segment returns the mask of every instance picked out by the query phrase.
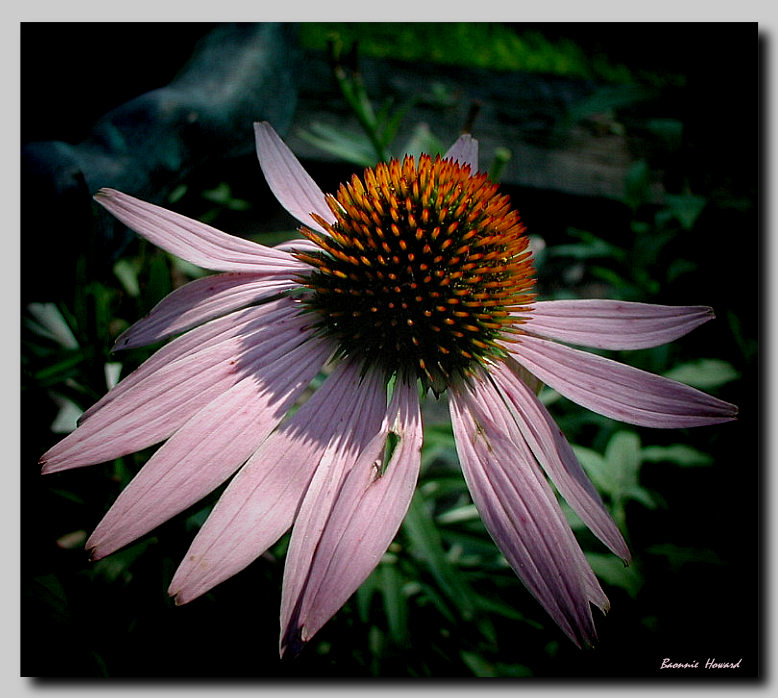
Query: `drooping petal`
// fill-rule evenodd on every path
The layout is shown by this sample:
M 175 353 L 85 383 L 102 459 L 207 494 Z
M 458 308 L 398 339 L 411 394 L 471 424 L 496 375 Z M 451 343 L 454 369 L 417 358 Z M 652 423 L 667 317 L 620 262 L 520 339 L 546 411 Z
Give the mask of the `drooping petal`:
M 610 300 L 583 299 L 575 300 L 541 301 L 534 304 L 532 312 L 526 315 L 527 320 L 523 328 L 540 336 L 589 347 L 607 349 L 634 349 L 654 347 L 673 341 L 714 317 L 712 309 L 705 306 L 672 306 Z
M 143 380 L 139 381 L 81 423 L 76 430 L 49 450 L 41 459 L 44 474 L 107 461 L 152 445 L 169 437 L 193 415 L 236 383 L 308 338 L 310 333 L 300 334 L 307 320 L 298 316 L 288 317 L 286 327 L 256 332 L 250 337 L 234 337 L 164 366 Z
M 92 550 L 92 559 L 100 559 L 138 538 L 198 501 L 222 483 L 244 463 L 276 426 L 320 369 L 331 351 L 330 347 L 320 340 L 310 340 L 278 358 L 275 362 L 245 378 L 211 402 L 188 421 L 156 452 L 119 496 L 87 542 L 86 547 Z
M 473 174 L 478 170 L 478 141 L 469 134 L 462 134 L 457 140 L 448 150 L 443 157 L 445 159 L 453 159 L 463 165 L 470 165 Z
M 312 476 L 323 460 L 330 459 L 337 451 L 354 454 L 361 452 L 380 427 L 385 405 L 385 396 L 374 381 L 362 383 L 359 369 L 344 362 L 337 366 L 321 387 L 292 416 L 270 435 L 232 480 L 197 535 L 172 580 L 169 591 L 179 604 L 187 603 L 238 572 L 256 559 L 291 526 Z
M 145 380 L 165 366 L 232 338 L 241 337 L 249 338 L 262 328 L 272 327 L 298 312 L 300 306 L 290 298 L 282 298 L 262 305 L 234 312 L 226 316 L 206 323 L 173 340 L 158 350 L 139 367 L 127 376 L 96 403 L 85 411 L 79 419 L 79 425 L 100 410 L 123 395 L 128 390 L 141 381 Z
M 495 435 L 518 454 L 518 463 L 523 464 L 532 472 L 536 474 L 544 489 L 550 493 L 542 474 L 540 465 L 528 440 L 517 426 L 515 416 L 509 408 L 494 391 L 494 386 L 490 380 L 494 367 L 490 367 L 488 376 L 484 373 L 476 375 L 469 386 L 469 392 L 464 394 L 469 406 L 469 416 L 478 430 L 487 437 Z M 609 608 L 609 603 L 581 549 L 571 532 L 552 494 L 550 495 L 552 509 L 563 523 L 565 536 L 569 536 L 573 543 L 567 553 L 575 560 L 581 574 L 583 587 L 589 600 L 606 613 Z
M 475 395 L 466 392 L 452 391 L 450 407 L 457 450 L 468 487 L 484 523 L 500 549 L 525 585 L 562 629 L 577 644 L 594 644 L 596 633 L 591 613 L 590 601 L 604 606 L 607 602 L 591 570 L 586 571 L 585 559 L 560 508 L 528 449 L 523 442 L 514 443 L 504 437 Z
M 538 462 L 567 502 L 593 532 L 616 554 L 626 561 L 631 558 L 626 542 L 606 509 L 598 493 L 584 472 L 568 442 L 546 409 L 533 392 L 516 374 L 509 365 L 501 363 L 490 367 L 489 374 L 493 379 L 513 417 L 506 433 L 514 441 L 525 440 Z M 482 398 L 498 402 L 500 397 L 486 383 L 482 389 Z M 514 426 L 519 430 L 520 434 L 512 436 Z
M 284 585 L 284 598 L 282 605 L 281 654 L 288 650 L 294 653 L 328 621 L 370 574 L 395 536 L 412 498 L 418 476 L 423 435 L 417 387 L 398 381 L 382 431 L 372 441 L 337 489 L 326 522 L 319 539 L 313 542 L 313 558 L 304 580 L 295 579 L 295 584 Z M 297 524 L 293 533 L 295 547 L 290 543 L 289 556 L 312 544 L 306 538 L 307 526 L 297 535 Z M 388 464 L 381 475 L 385 444 L 389 430 L 399 438 Z M 306 510 L 317 511 L 320 500 L 310 501 L 307 495 L 299 516 L 301 520 Z M 295 588 L 300 590 L 297 597 L 290 596 Z M 296 546 L 302 540 L 306 545 Z
M 117 218 L 134 231 L 159 247 L 182 259 L 204 268 L 224 272 L 294 272 L 299 269 L 299 262 L 287 253 L 227 234 L 203 223 L 112 189 L 100 189 L 94 198 Z
M 256 149 L 260 165 L 269 187 L 279 202 L 292 216 L 305 225 L 326 234 L 326 230 L 310 217 L 314 212 L 330 223 L 334 223 L 336 219 L 326 203 L 325 196 L 294 155 L 268 122 L 254 123 L 256 143 Z
M 297 282 L 274 275 L 250 273 L 225 273 L 197 279 L 171 292 L 151 310 L 149 314 L 134 324 L 117 339 L 114 350 L 128 349 L 152 343 L 184 331 L 221 315 L 295 287 Z
M 519 341 L 506 347 L 516 360 L 541 380 L 564 396 L 595 412 L 627 423 L 658 428 L 677 428 L 715 424 L 732 420 L 737 416 L 737 407 L 684 384 L 631 367 L 606 358 L 528 335 L 522 335 Z

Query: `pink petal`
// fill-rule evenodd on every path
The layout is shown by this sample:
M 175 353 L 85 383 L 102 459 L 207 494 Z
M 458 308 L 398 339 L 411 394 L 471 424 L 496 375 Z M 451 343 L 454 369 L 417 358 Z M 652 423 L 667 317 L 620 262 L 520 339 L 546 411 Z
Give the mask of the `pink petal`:
M 464 392 L 454 391 L 451 396 L 450 407 L 457 449 L 467 484 L 486 527 L 522 581 L 567 635 L 576 643 L 593 644 L 596 635 L 589 602 L 603 603 L 605 597 L 590 570 L 551 490 L 539 470 L 531 453 L 522 442 L 513 442 L 503 436 L 489 413 L 489 406 L 482 405 L 477 396 Z
M 498 364 L 490 368 L 489 373 L 511 412 L 513 419 L 507 428 L 506 435 L 513 441 L 525 440 L 538 462 L 567 502 L 593 532 L 615 553 L 627 562 L 631 558 L 627 545 L 596 490 L 584 472 L 566 439 L 545 408 L 535 395 L 511 369 L 510 365 Z M 479 399 L 499 403 L 501 397 L 485 381 L 479 391 Z M 514 434 L 517 427 L 520 433 Z
M 175 339 L 158 350 L 137 369 L 127 376 L 94 405 L 85 411 L 79 419 L 79 424 L 116 399 L 139 382 L 146 379 L 162 368 L 178 360 L 197 353 L 226 340 L 240 336 L 249 337 L 262 327 L 272 327 L 278 322 L 282 322 L 298 313 L 300 308 L 299 304 L 288 298 L 282 298 L 262 305 L 235 312 L 219 319 L 211 321 Z
M 290 527 L 314 473 L 322 461 L 331 460 L 336 453 L 355 454 L 360 452 L 379 429 L 385 403 L 385 393 L 368 376 L 363 383 L 358 369 L 344 362 L 336 367 L 320 389 L 265 441 L 229 484 L 195 539 L 173 578 L 169 590 L 179 604 L 187 603 L 244 568 L 258 557 Z
M 145 448 L 167 438 L 203 407 L 239 381 L 308 338 L 309 334 L 301 335 L 300 328 L 305 318 L 293 317 L 288 319 L 288 327 L 263 328 L 249 337 L 235 337 L 163 366 L 145 379 L 139 381 L 84 420 L 76 430 L 49 450 L 41 459 L 44 474 L 102 462 Z
M 117 218 L 137 233 L 161 248 L 200 267 L 217 271 L 238 272 L 288 272 L 293 273 L 299 269 L 299 262 L 287 253 L 227 234 L 200 222 L 112 189 L 100 189 L 94 198 Z
M 340 608 L 376 566 L 396 534 L 407 511 L 414 492 L 418 475 L 423 434 L 417 387 L 398 382 L 382 430 L 365 449 L 352 469 L 343 476 L 331 499 L 323 504 L 320 496 L 312 499 L 313 483 L 300 511 L 299 521 L 295 526 L 288 554 L 289 584 L 285 584 L 282 605 L 281 653 L 298 651 Z M 318 539 L 310 539 L 310 522 L 303 518 L 307 511 L 327 514 L 326 521 Z M 382 476 L 380 469 L 389 430 L 400 439 Z M 294 564 L 296 555 L 308 559 L 308 550 L 314 550 L 306 575 Z
M 462 134 L 457 140 L 448 150 L 443 157 L 445 159 L 451 159 L 457 161 L 463 165 L 470 165 L 473 175 L 478 169 L 478 141 L 469 134 Z
M 330 353 L 330 348 L 321 341 L 312 340 L 281 356 L 278 360 L 239 382 L 198 412 L 160 448 L 122 492 L 86 543 L 94 559 L 100 559 L 141 536 L 198 501 L 222 483 L 238 469 L 277 425 L 294 402 L 318 372 Z
M 274 246 L 274 249 L 281 250 L 289 252 L 302 251 L 308 252 L 321 250 L 320 246 L 309 240 L 302 238 L 293 238 L 281 242 Z M 309 268 L 308 265 L 301 262 L 305 268 Z
M 197 279 L 173 291 L 154 307 L 148 315 L 133 325 L 117 339 L 114 350 L 132 348 L 155 342 L 188 329 L 231 311 L 298 286 L 294 281 L 271 275 L 251 273 L 226 273 Z
M 523 329 L 541 336 L 590 347 L 608 349 L 635 349 L 653 347 L 673 341 L 714 317 L 712 309 L 704 306 L 672 306 L 610 300 L 593 300 L 586 299 L 536 302 Z
M 311 218 L 311 213 L 316 213 L 331 224 L 337 220 L 326 203 L 324 194 L 305 170 L 297 159 L 268 122 L 254 123 L 258 159 L 268 185 L 278 201 L 293 217 L 307 226 L 326 234 L 325 230 Z
M 715 424 L 732 420 L 737 416 L 737 407 L 684 384 L 624 365 L 612 360 L 528 335 L 522 335 L 518 343 L 505 347 L 516 360 L 541 380 L 564 396 L 597 413 L 631 424 L 663 428 L 676 428 Z

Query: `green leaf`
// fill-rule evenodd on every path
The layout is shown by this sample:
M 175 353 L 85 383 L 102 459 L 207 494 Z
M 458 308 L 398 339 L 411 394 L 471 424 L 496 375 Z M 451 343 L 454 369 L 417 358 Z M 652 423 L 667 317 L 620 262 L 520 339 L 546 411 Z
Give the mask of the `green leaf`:
M 462 577 L 448 559 L 443 548 L 441 538 L 420 492 L 418 490 L 412 501 L 403 523 L 403 530 L 409 539 L 412 554 L 426 563 L 436 582 L 445 595 L 454 603 L 464 618 L 472 618 L 475 608 L 473 593 Z
M 618 431 L 611 438 L 606 448 L 604 456 L 612 473 L 618 473 L 618 479 L 623 485 L 636 483 L 641 461 L 641 448 L 640 439 L 637 433 L 629 431 Z
M 207 200 L 225 207 L 231 210 L 240 211 L 244 211 L 251 208 L 251 204 L 245 200 L 234 197 L 229 184 L 225 182 L 221 182 L 216 188 L 209 190 L 202 191 L 202 197 Z
M 356 600 L 358 613 L 361 621 L 366 624 L 369 622 L 370 608 L 373 596 L 377 589 L 378 585 L 378 578 L 380 574 L 380 565 L 373 570 L 365 581 L 361 584 L 356 593 Z
M 697 466 L 706 466 L 713 463 L 713 458 L 708 454 L 702 452 L 690 446 L 683 444 L 676 444 L 664 447 L 660 446 L 647 446 L 642 449 L 642 456 L 644 461 L 655 462 L 670 462 L 684 467 Z
M 445 152 L 445 147 L 437 137 L 433 135 L 428 125 L 422 122 L 415 126 L 409 139 L 402 150 L 402 153 L 412 155 L 417 159 L 420 154 L 425 153 L 433 156 L 437 154 Z
M 613 258 L 619 260 L 625 259 L 626 254 L 625 250 L 612 244 L 588 231 L 575 228 L 568 228 L 568 234 L 581 242 L 568 244 L 549 246 L 546 251 L 548 255 L 559 256 L 567 256 L 577 259 L 587 259 L 595 257 Z
M 402 121 L 416 100 L 416 96 L 412 96 L 408 102 L 391 112 L 392 100 L 388 99 L 377 117 L 376 125 L 380 132 L 380 137 L 384 147 L 389 148 L 397 133 L 397 131 Z
M 676 570 L 682 566 L 689 563 L 699 563 L 719 565 L 725 564 L 715 551 L 708 549 L 689 547 L 683 547 L 668 543 L 669 544 L 659 544 L 648 547 L 645 551 L 651 554 L 665 557 L 673 569 Z
M 675 195 L 671 194 L 665 194 L 665 200 L 670 210 L 685 230 L 691 229 L 707 203 L 707 199 L 705 197 L 688 194 Z
M 202 277 L 208 275 L 208 271 L 185 260 L 179 258 L 171 254 L 167 254 L 171 267 L 184 275 L 193 279 Z
M 299 137 L 311 144 L 332 155 L 347 162 L 365 167 L 372 166 L 376 163 L 376 152 L 369 139 L 362 132 L 348 133 L 326 124 L 319 122 L 314 122 L 310 127 L 310 131 L 298 130 Z
M 613 555 L 587 552 L 586 557 L 596 575 L 610 585 L 624 589 L 632 599 L 636 598 L 643 584 L 642 576 L 633 565 L 625 566 L 621 560 Z
M 479 594 L 477 598 L 478 607 L 483 610 L 503 616 L 514 621 L 524 622 L 533 627 L 539 629 L 544 626 L 527 618 L 510 605 L 503 603 L 496 598 L 488 598 Z
M 453 508 L 437 516 L 436 521 L 440 524 L 446 524 L 455 523 L 472 520 L 481 518 L 474 504 L 465 504 L 465 505 Z
M 67 595 L 58 578 L 51 573 L 33 578 L 31 586 L 23 591 L 37 600 L 35 604 L 44 609 L 49 616 L 58 623 L 64 623 L 70 620 Z
M 493 161 L 488 171 L 489 173 L 489 178 L 494 182 L 498 182 L 505 168 L 512 157 L 512 152 L 508 148 L 500 146 L 500 147 L 495 148 Z
M 402 579 L 395 564 L 381 563 L 379 567 L 380 573 L 378 587 L 383 599 L 383 605 L 389 627 L 389 634 L 398 645 L 402 645 L 408 641 L 408 609 L 402 588 Z
M 77 421 L 83 412 L 80 406 L 68 398 L 56 393 L 50 393 L 50 396 L 58 407 L 58 412 L 53 422 L 50 427 L 51 431 L 58 434 L 65 434 L 73 432 L 77 425 Z
M 625 180 L 625 188 L 624 201 L 631 209 L 635 210 L 642 204 L 649 200 L 649 193 L 651 181 L 651 174 L 649 166 L 645 160 L 640 160 L 630 167 Z
M 149 308 L 154 306 L 159 302 L 173 290 L 172 285 L 170 270 L 167 256 L 162 253 L 157 254 L 153 254 L 148 264 L 148 279 L 143 299 L 144 307 Z
M 34 380 L 43 386 L 51 385 L 64 380 L 73 375 L 79 365 L 85 358 L 83 352 L 79 351 L 74 352 L 68 351 L 60 360 L 45 367 L 38 371 L 34 375 Z
M 144 553 L 147 548 L 155 539 L 147 539 L 138 542 L 129 547 L 114 553 L 107 557 L 97 561 L 92 567 L 91 571 L 95 576 L 104 578 L 107 582 L 112 583 L 120 580 L 125 584 L 129 583 L 132 576 L 130 569 L 135 561 Z
M 54 303 L 30 303 L 27 307 L 28 316 L 24 318 L 24 324 L 38 335 L 52 339 L 65 349 L 76 349 L 80 346 L 62 314 Z
M 638 501 L 648 508 L 653 508 L 657 506 L 653 496 L 639 484 L 639 472 L 642 461 L 642 451 L 639 436 L 634 432 L 622 430 L 613 434 L 606 447 L 603 457 L 592 450 L 573 445 L 574 451 L 598 490 L 611 498 L 614 517 L 620 527 L 624 527 L 624 503 L 630 499 Z
M 717 387 L 740 377 L 739 372 L 728 362 L 717 359 L 701 359 L 679 365 L 664 374 L 667 377 L 701 389 L 709 389 Z
M 646 100 L 657 93 L 652 89 L 637 85 L 624 84 L 626 85 L 611 85 L 600 87 L 591 94 L 575 103 L 568 111 L 565 120 L 565 124 L 572 125 L 586 118 L 605 113 L 628 106 L 640 101 Z
M 497 667 L 498 675 L 504 677 L 516 677 L 516 678 L 533 676 L 533 672 L 529 666 L 516 663 L 507 664 L 498 662 L 496 665 Z
M 577 445 L 572 445 L 575 454 L 579 461 L 598 490 L 607 494 L 612 494 L 611 490 L 613 483 L 609 465 L 602 455 L 591 449 Z
M 661 138 L 667 146 L 674 150 L 680 149 L 683 130 L 683 121 L 671 118 L 654 118 L 648 120 L 646 125 L 652 133 Z
M 113 272 L 122 285 L 127 294 L 134 298 L 140 296 L 140 288 L 138 280 L 138 265 L 126 259 L 120 259 L 114 265 Z
M 497 670 L 495 666 L 476 653 L 462 650 L 460 653 L 462 660 L 476 677 L 494 677 L 498 676 Z
M 646 489 L 638 485 L 624 486 L 619 493 L 619 497 L 622 501 L 631 499 L 639 502 L 649 509 L 655 509 L 658 505 L 653 495 Z

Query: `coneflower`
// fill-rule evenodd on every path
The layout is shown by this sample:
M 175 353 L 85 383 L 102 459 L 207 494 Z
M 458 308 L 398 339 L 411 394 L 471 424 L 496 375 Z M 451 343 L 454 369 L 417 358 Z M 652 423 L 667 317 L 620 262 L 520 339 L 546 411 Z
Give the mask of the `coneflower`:
M 101 190 L 94 198 L 134 231 L 176 256 L 221 274 L 198 279 L 174 291 L 116 341 L 119 349 L 143 345 L 179 334 L 82 415 L 78 428 L 42 456 L 44 474 L 100 463 L 165 441 L 118 498 L 86 543 L 95 560 L 110 554 L 190 506 L 232 477 L 176 572 L 168 590 L 178 603 L 189 602 L 249 565 L 292 527 L 281 597 L 281 653 L 297 652 L 339 609 L 376 566 L 398 530 L 416 487 L 423 436 L 419 393 L 447 394 L 458 455 L 471 495 L 491 536 L 526 586 L 575 644 L 592 644 L 596 638 L 591 603 L 606 611 L 609 604 L 558 504 L 549 480 L 600 540 L 625 562 L 630 556 L 625 541 L 531 384 L 541 381 L 588 409 L 625 422 L 652 427 L 686 427 L 735 419 L 737 408 L 688 386 L 559 343 L 607 349 L 642 349 L 673 341 L 714 316 L 708 307 L 665 306 L 605 300 L 537 301 L 534 295 L 534 271 L 524 227 L 506 195 L 478 169 L 477 140 L 464 134 L 443 157 L 409 157 L 376 165 L 326 197 L 268 123 L 255 124 L 258 158 L 272 192 L 289 213 L 302 223 L 302 238 L 269 249 L 113 190 Z M 310 382 L 326 367 L 325 382 L 293 412 Z

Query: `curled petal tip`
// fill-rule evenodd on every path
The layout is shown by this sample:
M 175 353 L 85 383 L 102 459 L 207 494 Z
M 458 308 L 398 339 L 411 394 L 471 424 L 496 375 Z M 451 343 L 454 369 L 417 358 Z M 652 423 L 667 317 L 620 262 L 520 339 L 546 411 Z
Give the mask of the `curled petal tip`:
M 181 598 L 181 589 L 173 589 L 168 589 L 168 594 L 175 606 L 182 606 L 187 602 Z
M 58 471 L 54 464 L 50 463 L 45 456 L 40 459 L 39 464 L 41 467 L 41 474 L 46 475 L 51 474 Z
M 101 544 L 98 540 L 96 540 L 93 533 L 86 542 L 84 547 L 88 554 L 90 562 L 96 562 L 106 557 L 108 553 L 103 552 L 100 548 Z
M 128 339 L 123 335 L 118 337 L 114 345 L 111 349 L 111 355 L 126 348 L 129 343 Z
M 287 632 L 281 642 L 279 654 L 282 659 L 295 659 L 301 652 L 306 644 L 302 639 L 299 627 Z
M 99 189 L 93 196 L 93 199 L 99 202 L 102 199 L 112 198 L 118 192 L 113 189 L 104 187 Z

